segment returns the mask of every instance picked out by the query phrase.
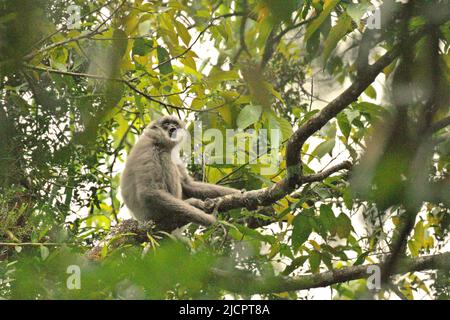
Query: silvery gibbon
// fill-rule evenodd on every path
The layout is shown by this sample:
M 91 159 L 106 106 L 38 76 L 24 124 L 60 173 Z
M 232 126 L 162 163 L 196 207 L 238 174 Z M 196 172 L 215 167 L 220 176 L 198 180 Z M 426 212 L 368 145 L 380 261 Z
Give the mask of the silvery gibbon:
M 139 222 L 152 220 L 156 225 L 158 229 L 168 232 L 192 222 L 207 226 L 213 224 L 217 220 L 214 216 L 204 212 L 204 200 L 211 199 L 241 191 L 236 189 L 195 181 L 187 173 L 183 163 L 181 162 L 176 148 L 183 140 L 184 123 L 173 116 L 165 116 L 150 123 L 146 128 L 136 144 L 132 149 L 126 161 L 125 168 L 121 178 L 121 191 L 125 204 Z

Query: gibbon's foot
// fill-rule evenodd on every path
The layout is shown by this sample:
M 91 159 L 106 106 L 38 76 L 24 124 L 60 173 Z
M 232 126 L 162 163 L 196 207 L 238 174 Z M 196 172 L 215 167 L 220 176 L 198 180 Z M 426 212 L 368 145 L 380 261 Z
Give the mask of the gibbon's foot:
M 222 201 L 220 198 L 219 200 L 215 199 L 211 199 L 207 198 L 204 202 L 205 206 L 205 210 L 208 212 L 212 212 L 210 213 L 215 217 L 217 217 L 219 207 L 222 202 Z
M 253 211 L 258 209 L 258 205 L 253 203 L 252 205 L 252 201 L 244 197 L 243 196 L 243 200 L 245 208 L 250 211 Z M 248 191 L 245 189 L 241 189 L 241 194 L 243 194 Z
M 250 211 L 254 211 L 258 209 L 258 204 L 256 203 L 250 199 L 244 197 L 243 200 L 244 205 L 246 209 Z
M 212 212 L 216 205 L 215 206 L 215 201 L 213 199 L 207 198 L 204 201 L 204 210 L 207 212 Z

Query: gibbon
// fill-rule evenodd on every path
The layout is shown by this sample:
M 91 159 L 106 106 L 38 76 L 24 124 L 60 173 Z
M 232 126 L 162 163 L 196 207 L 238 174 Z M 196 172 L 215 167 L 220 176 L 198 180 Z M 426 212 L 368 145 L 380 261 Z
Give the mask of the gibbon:
M 164 116 L 148 125 L 127 158 L 124 171 L 121 178 L 121 191 L 125 204 L 138 221 L 153 221 L 159 230 L 170 232 L 191 222 L 207 226 L 216 223 L 215 217 L 202 211 L 204 207 L 204 200 L 210 199 L 242 191 L 236 189 L 195 181 L 188 174 L 180 159 L 176 148 L 183 140 L 184 123 L 173 116 Z

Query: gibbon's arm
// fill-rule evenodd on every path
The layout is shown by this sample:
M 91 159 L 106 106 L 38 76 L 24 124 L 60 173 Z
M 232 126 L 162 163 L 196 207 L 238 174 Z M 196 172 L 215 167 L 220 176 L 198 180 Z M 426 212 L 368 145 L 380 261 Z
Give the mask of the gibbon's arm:
M 187 198 L 195 198 L 204 200 L 208 198 L 211 199 L 227 195 L 229 194 L 241 192 L 240 190 L 222 186 L 201 182 L 191 180 L 186 182 L 182 183 L 183 193 Z
M 212 215 L 208 214 L 190 204 L 191 201 L 185 201 L 177 198 L 165 191 L 159 190 L 155 190 L 148 198 L 148 205 L 156 210 L 158 210 L 162 219 L 170 221 L 171 220 L 185 220 L 185 223 L 194 222 L 206 226 L 212 225 L 216 222 L 216 218 Z
M 208 198 L 211 199 L 230 194 L 235 193 L 242 192 L 236 189 L 202 182 L 198 182 L 188 175 L 183 166 L 178 166 L 182 177 L 181 183 L 182 181 L 183 196 L 186 198 L 194 198 L 204 200 Z

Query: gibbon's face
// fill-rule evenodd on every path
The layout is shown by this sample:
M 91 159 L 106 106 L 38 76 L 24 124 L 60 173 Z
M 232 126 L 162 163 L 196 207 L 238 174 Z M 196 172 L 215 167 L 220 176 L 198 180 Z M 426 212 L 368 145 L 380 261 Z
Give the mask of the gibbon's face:
M 184 125 L 180 120 L 175 117 L 171 116 L 164 116 L 156 121 L 152 128 L 157 128 L 162 129 L 162 130 L 169 139 L 175 142 L 180 142 L 183 138 Z

